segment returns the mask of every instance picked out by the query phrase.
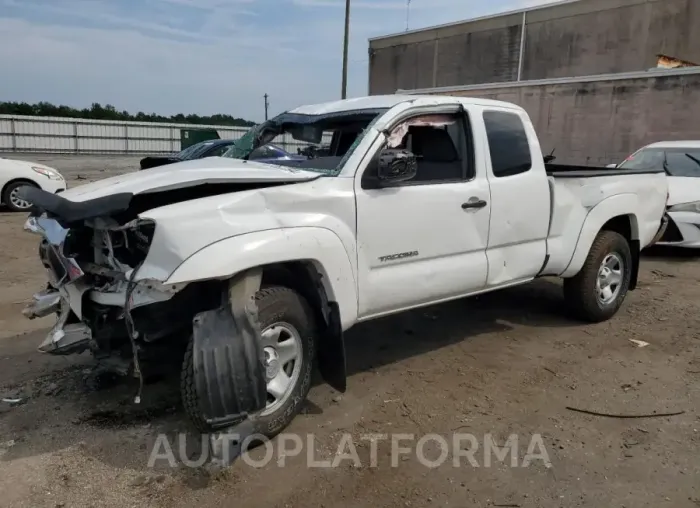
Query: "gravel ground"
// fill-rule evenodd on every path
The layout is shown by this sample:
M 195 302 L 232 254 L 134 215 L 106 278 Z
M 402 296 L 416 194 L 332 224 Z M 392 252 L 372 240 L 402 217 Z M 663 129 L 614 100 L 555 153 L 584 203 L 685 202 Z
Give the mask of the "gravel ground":
M 149 467 L 149 457 L 159 435 L 166 435 L 178 459 L 177 433 L 189 433 L 189 453 L 196 451 L 196 437 L 181 411 L 175 380 L 148 385 L 141 406 L 131 404 L 137 386 L 131 383 L 97 391 L 83 382 L 90 357 L 50 357 L 34 352 L 52 319 L 30 323 L 19 314 L 24 301 L 45 282 L 36 257 L 37 239 L 21 231 L 23 216 L 0 212 L 0 282 L 0 395 L 25 398 L 20 406 L 0 402 L 0 506 L 35 507 L 185 507 L 205 505 L 265 507 L 431 507 L 693 507 L 700 507 L 700 334 L 700 264 L 694 253 L 654 249 L 643 258 L 639 289 L 630 294 L 619 315 L 609 322 L 587 326 L 567 319 L 557 280 L 540 280 L 529 285 L 399 315 L 356 327 L 347 335 L 349 388 L 342 397 L 323 384 L 316 385 L 303 412 L 287 431 L 303 437 L 302 453 L 277 459 L 283 439 L 274 441 L 272 461 L 256 469 L 240 460 L 224 471 L 215 472 L 202 468 L 170 467 L 164 459 Z M 98 177 L 132 167 L 137 159 L 36 157 L 75 180 L 75 175 Z M 510 435 L 518 435 L 517 466 L 492 456 L 489 468 L 483 448 L 486 433 L 501 447 Z M 360 462 L 347 459 L 334 468 L 310 467 L 309 449 L 316 461 L 334 457 L 346 434 L 351 436 Z M 375 454 L 363 436 L 370 434 L 413 434 L 416 439 L 400 442 L 411 450 L 392 465 L 392 438 L 381 440 Z M 472 464 L 465 457 L 454 467 L 452 438 L 455 433 L 473 434 L 479 447 Z M 442 435 L 448 442 L 449 458 L 436 468 L 425 467 L 416 451 L 433 461 L 441 457 L 434 439 L 423 448 L 415 445 L 424 434 Z M 602 417 L 574 412 L 569 407 L 626 415 L 684 412 L 678 416 L 628 419 Z M 522 461 L 534 436 L 540 436 L 550 463 L 536 458 L 525 468 Z M 260 459 L 266 450 L 259 448 L 249 456 Z M 649 343 L 642 348 L 629 339 Z M 309 448 L 306 434 L 314 435 Z

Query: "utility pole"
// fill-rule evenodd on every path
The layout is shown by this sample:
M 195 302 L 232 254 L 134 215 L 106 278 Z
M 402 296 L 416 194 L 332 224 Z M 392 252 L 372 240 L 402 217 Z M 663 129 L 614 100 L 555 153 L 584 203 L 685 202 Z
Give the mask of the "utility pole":
M 268 111 L 269 105 L 268 98 L 269 96 L 266 92 L 264 95 L 264 99 L 265 117 L 265 121 L 269 120 L 268 119 Z
M 406 31 L 410 30 L 409 29 L 409 22 L 410 8 L 410 4 L 411 0 L 407 0 L 406 15 Z
M 342 82 L 341 98 L 346 100 L 347 94 L 347 84 L 348 62 L 349 31 L 350 5 L 350 0 L 346 0 L 345 17 L 344 46 L 343 44 L 343 59 Z

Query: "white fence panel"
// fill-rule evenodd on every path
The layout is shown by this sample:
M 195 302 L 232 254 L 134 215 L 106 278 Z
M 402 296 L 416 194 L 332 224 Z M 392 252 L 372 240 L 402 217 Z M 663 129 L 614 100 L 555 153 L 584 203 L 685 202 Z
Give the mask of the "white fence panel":
M 180 140 L 147 140 L 130 138 L 128 141 L 128 152 L 133 153 L 145 153 L 178 152 L 180 145 Z
M 72 137 L 36 136 L 16 135 L 14 138 L 16 151 L 35 151 L 58 152 L 75 152 L 76 148 L 75 143 L 76 139 Z
M 0 151 L 32 151 L 84 153 L 132 153 L 137 154 L 178 152 L 181 148 L 181 129 L 216 129 L 221 139 L 239 139 L 248 129 L 244 127 L 138 122 L 133 122 L 8 115 L 0 115 Z
M 76 130 L 77 137 L 121 138 L 126 139 L 126 125 L 114 125 L 92 124 L 76 124 Z
M 242 127 L 160 123 L 113 121 L 7 115 L 0 115 L 0 151 L 26 151 L 49 152 L 150 154 L 178 152 L 181 148 L 181 129 L 215 129 L 221 139 L 239 139 L 249 128 Z M 276 138 L 274 143 L 293 153 L 308 144 L 293 139 L 289 134 Z M 330 143 L 330 137 L 326 135 L 323 140 L 324 144 Z
M 92 138 L 78 138 L 78 152 L 127 152 L 127 139 Z

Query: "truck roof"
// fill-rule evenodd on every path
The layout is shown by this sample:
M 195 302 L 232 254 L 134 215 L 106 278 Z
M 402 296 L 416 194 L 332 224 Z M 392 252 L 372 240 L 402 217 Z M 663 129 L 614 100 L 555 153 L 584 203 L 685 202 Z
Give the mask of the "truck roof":
M 368 110 L 375 109 L 390 108 L 404 102 L 413 101 L 420 99 L 429 99 L 437 103 L 446 103 L 458 100 L 463 103 L 468 104 L 504 107 L 515 109 L 523 109 L 516 105 L 507 102 L 469 97 L 460 97 L 441 95 L 409 95 L 394 94 L 390 95 L 379 95 L 348 99 L 298 107 L 289 112 L 292 113 L 309 115 L 330 114 L 356 110 Z

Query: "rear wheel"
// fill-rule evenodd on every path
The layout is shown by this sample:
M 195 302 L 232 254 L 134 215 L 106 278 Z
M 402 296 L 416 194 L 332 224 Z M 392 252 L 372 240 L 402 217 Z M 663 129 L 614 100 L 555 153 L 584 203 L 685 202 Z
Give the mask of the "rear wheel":
M 267 403 L 265 408 L 257 414 L 251 415 L 255 433 L 271 438 L 285 428 L 300 411 L 310 389 L 317 334 L 313 313 L 305 300 L 293 290 L 285 287 L 275 286 L 258 291 L 256 298 L 265 362 L 264 366 L 267 383 Z M 201 413 L 194 378 L 192 358 L 192 341 L 189 342 L 182 369 L 181 388 L 183 404 L 194 425 L 202 432 L 210 431 Z
M 22 181 L 17 182 L 12 182 L 6 186 L 2 196 L 2 201 L 11 211 L 20 212 L 28 211 L 32 207 L 31 203 L 22 199 L 19 195 L 19 191 L 23 186 L 37 187 L 36 185 L 30 182 Z
M 624 301 L 630 285 L 633 261 L 628 241 L 621 234 L 611 231 L 601 231 L 594 241 L 583 267 L 577 275 L 564 281 L 564 293 L 568 304 L 578 318 L 591 322 L 601 322 L 609 319 L 615 315 Z

